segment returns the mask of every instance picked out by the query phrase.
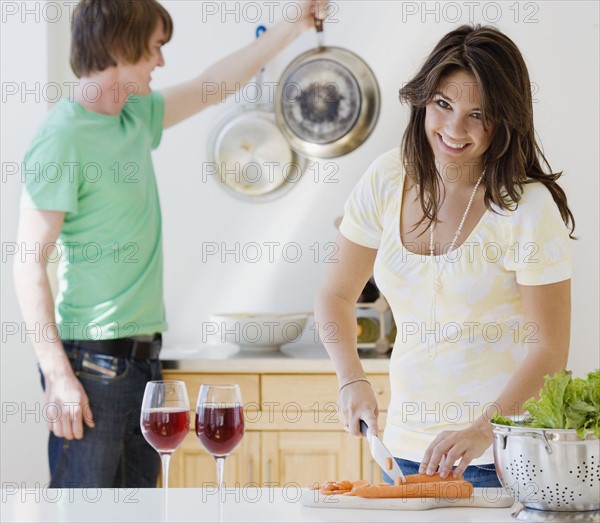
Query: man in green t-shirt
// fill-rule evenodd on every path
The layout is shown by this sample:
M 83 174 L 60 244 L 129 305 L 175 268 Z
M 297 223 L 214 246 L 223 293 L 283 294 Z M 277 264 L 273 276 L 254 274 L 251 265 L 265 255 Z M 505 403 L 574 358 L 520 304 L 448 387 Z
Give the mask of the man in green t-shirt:
M 71 66 L 80 80 L 73 98 L 63 100 L 52 110 L 31 143 L 24 160 L 25 185 L 21 202 L 18 241 L 26 251 L 38 254 L 15 262 L 15 285 L 27 328 L 43 325 L 45 336 L 33 343 L 39 363 L 46 400 L 51 407 L 49 450 L 51 487 L 154 487 L 159 469 L 158 455 L 144 440 L 139 425 L 141 402 L 146 382 L 162 377 L 158 357 L 161 345 L 161 332 L 167 329 L 163 304 L 161 214 L 151 152 L 160 143 L 162 131 L 214 104 L 245 84 L 278 52 L 314 24 L 314 9 L 325 10 L 325 1 L 304 0 L 299 3 L 303 15 L 295 22 L 280 21 L 257 41 L 218 62 L 196 78 L 158 93 L 149 89 L 153 69 L 165 65 L 160 48 L 171 39 L 173 24 L 169 14 L 156 0 L 81 0 L 73 14 Z M 58 295 L 54 304 L 46 272 L 48 252 L 54 245 L 60 255 Z

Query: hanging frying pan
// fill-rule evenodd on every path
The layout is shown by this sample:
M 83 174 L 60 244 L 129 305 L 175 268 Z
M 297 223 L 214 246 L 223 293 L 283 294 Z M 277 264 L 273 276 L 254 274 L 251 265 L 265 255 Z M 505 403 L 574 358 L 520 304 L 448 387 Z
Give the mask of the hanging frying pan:
M 373 71 L 359 56 L 345 49 L 320 45 L 297 57 L 284 71 L 277 89 L 275 106 L 277 123 L 283 134 L 296 152 L 309 157 L 332 158 L 344 155 L 361 145 L 372 132 L 378 120 L 380 109 L 380 90 Z M 321 43 L 322 38 L 323 20 L 314 19 Z
M 290 190 L 301 177 L 307 160 L 291 148 L 276 123 L 272 105 L 262 101 L 263 83 L 262 79 L 263 69 L 257 77 L 257 102 L 248 104 L 227 114 L 218 122 L 209 139 L 209 158 L 217 172 L 220 185 L 234 196 L 247 201 L 264 202 L 278 198 Z M 255 33 L 257 37 L 267 29 L 260 25 Z

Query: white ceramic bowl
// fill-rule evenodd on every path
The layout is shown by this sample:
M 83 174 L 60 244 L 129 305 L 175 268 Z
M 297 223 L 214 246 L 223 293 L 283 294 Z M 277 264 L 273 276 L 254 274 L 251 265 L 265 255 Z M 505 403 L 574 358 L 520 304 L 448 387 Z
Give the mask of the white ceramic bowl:
M 219 342 L 224 343 L 232 343 L 238 345 L 241 351 L 257 353 L 278 352 L 283 344 L 293 343 L 300 338 L 305 327 L 309 316 L 307 314 L 229 313 L 227 314 L 216 314 L 211 316 L 211 320 L 214 324 L 213 329 Z

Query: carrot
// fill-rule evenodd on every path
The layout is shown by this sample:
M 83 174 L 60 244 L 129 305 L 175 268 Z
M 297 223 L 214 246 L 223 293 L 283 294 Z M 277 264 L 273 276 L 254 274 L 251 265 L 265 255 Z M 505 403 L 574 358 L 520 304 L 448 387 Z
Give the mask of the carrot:
M 358 489 L 354 492 L 357 496 L 367 498 L 444 498 L 449 499 L 466 498 L 472 496 L 473 488 L 471 483 L 463 480 L 443 481 L 424 483 L 411 483 L 403 485 L 385 486 L 369 486 Z
M 314 490 L 318 489 L 320 493 L 325 495 L 340 494 L 350 491 L 353 487 L 352 481 L 344 480 L 340 482 L 330 481 L 326 482 L 322 485 L 316 484 L 316 486 L 311 488 L 315 489 Z
M 430 483 L 439 482 L 460 481 L 462 480 L 462 476 L 455 478 L 450 474 L 445 478 L 441 478 L 438 473 L 434 473 L 433 475 L 429 476 L 425 474 L 414 474 L 406 476 L 406 484 Z M 396 478 L 394 481 L 394 485 L 402 485 L 400 478 Z
M 393 462 L 391 457 L 387 457 L 389 458 L 386 458 L 386 464 L 387 470 L 392 470 L 393 466 Z

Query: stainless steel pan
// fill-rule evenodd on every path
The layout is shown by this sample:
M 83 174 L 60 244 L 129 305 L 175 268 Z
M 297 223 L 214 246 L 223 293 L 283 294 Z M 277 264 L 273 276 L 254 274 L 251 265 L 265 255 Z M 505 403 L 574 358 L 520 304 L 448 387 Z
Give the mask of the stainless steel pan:
M 275 106 L 277 123 L 283 134 L 296 152 L 309 157 L 322 158 L 334 158 L 348 153 L 363 143 L 372 132 L 378 120 L 380 109 L 380 90 L 374 73 L 362 59 L 351 51 L 337 47 L 319 46 L 297 57 L 283 72 L 277 89 Z M 322 31 L 322 20 L 315 20 L 318 32 Z
M 294 187 L 302 175 L 307 163 L 306 159 L 292 149 L 277 125 L 272 105 L 263 101 L 262 97 L 257 95 L 258 102 L 248 104 L 225 115 L 216 125 L 209 139 L 209 158 L 218 174 L 220 185 L 235 197 L 248 201 L 259 202 L 270 201 L 281 196 Z M 263 91 L 262 70 L 256 79 L 257 89 Z M 260 25 L 256 33 L 257 38 L 266 29 Z

